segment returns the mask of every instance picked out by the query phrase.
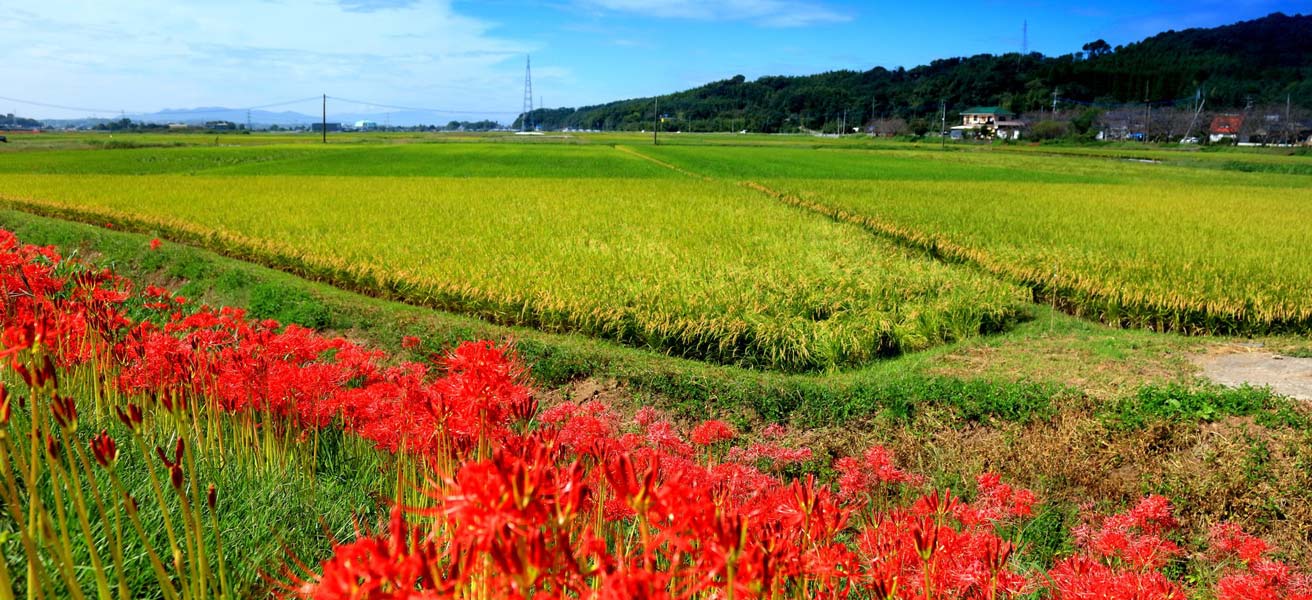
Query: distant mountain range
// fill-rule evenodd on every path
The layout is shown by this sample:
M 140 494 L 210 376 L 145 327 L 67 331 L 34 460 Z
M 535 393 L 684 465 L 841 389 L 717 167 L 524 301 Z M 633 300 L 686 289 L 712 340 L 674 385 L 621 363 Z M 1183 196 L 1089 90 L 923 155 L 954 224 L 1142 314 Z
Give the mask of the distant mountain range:
M 192 125 L 201 125 L 213 121 L 227 121 L 243 125 L 248 122 L 248 110 L 223 107 L 200 107 L 183 109 L 166 109 L 149 113 L 128 113 L 122 116 L 137 122 L 162 124 L 177 123 Z M 330 123 L 353 124 L 359 121 L 373 121 L 381 125 L 403 126 L 431 125 L 444 126 L 452 120 L 446 115 L 417 111 L 399 111 L 390 113 L 328 112 L 327 119 Z M 280 111 L 250 110 L 249 121 L 253 128 L 262 129 L 274 125 L 285 127 L 306 126 L 321 122 L 321 114 L 310 115 L 292 111 Z M 116 120 L 104 118 L 84 118 L 80 119 L 44 119 L 47 125 L 59 127 L 88 127 Z
M 1258 19 L 1214 28 L 1164 32 L 1136 43 L 1114 47 L 1099 39 L 1084 45 L 1081 51 L 1055 57 L 1016 53 L 943 59 L 908 70 L 877 67 L 868 71 L 837 71 L 797 77 L 772 76 L 750 81 L 741 76 L 659 97 L 664 129 L 691 131 L 747 130 L 770 132 L 802 128 L 830 130 L 843 114 L 848 125 L 859 125 L 881 117 L 938 122 L 945 108 L 948 120 L 957 120 L 957 112 L 973 106 L 999 107 L 1017 114 L 1051 108 L 1055 96 L 1061 109 L 1143 107 L 1146 98 L 1155 106 L 1184 106 L 1205 97 L 1208 110 L 1241 110 L 1264 105 L 1312 108 L 1312 16 L 1275 14 Z M 653 98 L 641 98 L 583 107 L 532 111 L 530 122 L 543 128 L 634 129 L 653 127 Z

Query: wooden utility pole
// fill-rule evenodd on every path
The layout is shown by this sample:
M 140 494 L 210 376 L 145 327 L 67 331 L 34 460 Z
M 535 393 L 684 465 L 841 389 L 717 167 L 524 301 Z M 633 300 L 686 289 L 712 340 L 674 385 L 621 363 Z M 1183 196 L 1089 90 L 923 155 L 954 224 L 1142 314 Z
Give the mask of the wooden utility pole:
M 653 145 L 659 145 L 658 135 L 658 131 L 660 119 L 659 106 L 659 97 L 656 97 L 654 101 L 653 137 Z
M 321 123 L 322 143 L 326 144 L 327 140 L 326 113 L 326 92 L 323 96 L 322 105 L 322 118 Z

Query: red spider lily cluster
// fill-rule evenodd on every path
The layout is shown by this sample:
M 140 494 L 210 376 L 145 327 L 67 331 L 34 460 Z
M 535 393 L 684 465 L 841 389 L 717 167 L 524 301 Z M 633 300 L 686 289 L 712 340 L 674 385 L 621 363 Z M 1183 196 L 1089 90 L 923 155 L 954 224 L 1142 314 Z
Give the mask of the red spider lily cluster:
M 1044 570 L 1018 567 L 1025 550 L 1019 533 L 1039 502 L 1035 495 L 988 473 L 979 476 L 968 500 L 927 486 L 926 478 L 898 467 L 892 452 L 879 446 L 833 463 L 834 482 L 789 475 L 815 459 L 810 451 L 787 443 L 787 431 L 774 424 L 747 440 L 730 424 L 712 419 L 687 429 L 651 407 L 626 420 L 603 402 L 566 403 L 540 408 L 524 367 L 507 348 L 488 342 L 463 343 L 433 364 L 389 360 L 383 353 L 292 325 L 249 319 L 240 309 L 196 307 L 160 288 L 139 292 L 110 273 L 74 268 L 51 249 L 22 245 L 11 233 L 0 231 L 0 292 L 3 296 L 3 353 L 27 381 L 54 378 L 56 370 L 95 361 L 125 399 L 113 412 L 134 433 L 142 426 L 143 401 L 175 413 L 197 406 L 307 430 L 334 426 L 423 464 L 426 480 L 414 482 L 418 500 L 397 500 L 386 528 L 339 543 L 322 563 L 288 568 L 283 579 L 288 596 L 331 599 L 510 598 L 757 598 L 994 599 L 1034 593 L 1067 600 L 1126 598 L 1166 600 L 1185 597 L 1182 583 L 1166 574 L 1184 558 L 1169 500 L 1151 495 L 1121 514 L 1089 518 L 1073 530 L 1077 551 Z M 1214 591 L 1221 600 L 1260 598 L 1312 599 L 1309 577 L 1270 557 L 1266 544 L 1232 526 L 1217 526 L 1212 535 L 1213 560 L 1225 570 Z M 192 446 L 179 437 L 173 447 L 155 449 L 169 483 L 185 497 Z M 115 439 L 102 431 L 89 445 L 96 464 L 111 471 L 120 454 Z M 61 427 L 77 417 L 74 400 L 58 397 L 49 406 Z M 36 347 L 54 360 L 32 365 L 18 356 Z M 7 422 L 11 402 L 0 392 L 0 418 Z M 212 485 L 204 496 L 212 514 L 217 504 Z M 419 339 L 404 338 L 403 348 L 418 348 Z

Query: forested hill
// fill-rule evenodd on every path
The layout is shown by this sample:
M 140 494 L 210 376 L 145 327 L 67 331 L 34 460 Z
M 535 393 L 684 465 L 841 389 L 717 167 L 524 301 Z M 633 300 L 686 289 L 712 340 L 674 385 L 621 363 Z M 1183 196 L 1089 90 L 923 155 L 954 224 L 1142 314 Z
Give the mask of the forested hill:
M 806 76 L 771 76 L 749 81 L 740 76 L 660 97 L 660 112 L 669 116 L 663 128 L 690 131 L 749 130 L 771 132 L 830 126 L 847 110 L 847 124 L 860 125 L 874 117 L 937 118 L 941 102 L 946 102 L 949 117 L 955 119 L 955 112 L 976 105 L 1000 106 L 1017 114 L 1051 107 L 1055 90 L 1065 107 L 1100 106 L 1144 102 L 1145 97 L 1158 105 L 1190 102 L 1201 86 L 1209 109 L 1241 108 L 1250 103 L 1284 105 L 1288 95 L 1295 106 L 1312 108 L 1312 15 L 1274 15 L 1215 28 L 1164 32 L 1136 43 L 1113 48 L 1100 40 L 1085 44 L 1080 51 L 1056 57 L 1016 53 L 943 59 L 908 70 L 877 67 L 866 72 L 838 71 Z M 594 106 L 533 111 L 531 122 L 544 128 L 635 129 L 652 127 L 653 98 L 639 98 Z

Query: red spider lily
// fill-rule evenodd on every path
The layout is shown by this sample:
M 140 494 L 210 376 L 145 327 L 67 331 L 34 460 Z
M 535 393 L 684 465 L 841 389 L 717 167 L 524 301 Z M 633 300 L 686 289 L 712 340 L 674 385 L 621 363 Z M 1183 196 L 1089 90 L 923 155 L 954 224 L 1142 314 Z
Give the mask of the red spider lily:
M 709 420 L 700 424 L 692 430 L 689 436 L 692 442 L 700 446 L 707 446 L 731 440 L 737 435 L 731 425 L 719 420 Z
M 1102 518 L 1100 525 L 1087 524 L 1076 527 L 1074 531 L 1082 553 L 1059 561 L 1049 572 L 1055 599 L 1139 598 L 1146 600 L 1175 600 L 1185 598 L 1181 586 L 1169 579 L 1158 570 L 1181 553 L 1180 547 L 1163 536 L 1178 527 L 1169 501 L 1160 496 L 1147 496 L 1126 512 Z
M 1001 476 L 995 473 L 984 473 L 977 477 L 978 496 L 973 503 L 959 505 L 955 516 L 964 523 L 976 523 L 986 521 L 1004 521 L 1032 517 L 1033 508 L 1037 501 L 1036 497 L 1030 490 L 1016 489 L 1001 481 Z
M 151 251 L 156 251 L 161 247 L 162 243 L 160 239 L 155 238 L 150 241 L 149 247 Z
M 438 598 L 440 592 L 447 591 L 441 578 L 434 577 L 434 567 L 441 558 L 432 544 L 424 543 L 416 532 L 406 524 L 401 509 L 393 509 L 390 527 L 386 535 L 362 537 L 353 542 L 337 546 L 333 556 L 320 565 L 321 574 L 308 581 L 302 581 L 294 593 L 299 596 L 319 600 L 397 600 L 415 598 Z
M 1261 559 L 1269 549 L 1268 544 L 1262 539 L 1247 533 L 1237 524 L 1222 523 L 1212 527 L 1209 533 L 1210 548 L 1222 558 L 1233 556 L 1245 563 L 1252 563 Z
M 1312 573 L 1298 573 L 1285 563 L 1266 557 L 1270 547 L 1264 540 L 1248 534 L 1235 524 L 1218 524 L 1212 528 L 1209 536 L 1211 549 L 1218 559 L 1237 558 L 1241 563 L 1241 568 L 1230 569 L 1217 581 L 1216 594 L 1218 600 L 1253 600 L 1262 599 L 1285 600 L 1312 600 Z
M 892 453 L 881 446 L 876 445 L 869 448 L 860 461 L 852 457 L 844 457 L 837 460 L 834 465 L 839 474 L 839 486 L 843 498 L 847 500 L 864 500 L 879 489 L 886 486 L 907 483 L 919 483 L 918 478 L 894 466 Z

